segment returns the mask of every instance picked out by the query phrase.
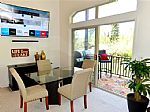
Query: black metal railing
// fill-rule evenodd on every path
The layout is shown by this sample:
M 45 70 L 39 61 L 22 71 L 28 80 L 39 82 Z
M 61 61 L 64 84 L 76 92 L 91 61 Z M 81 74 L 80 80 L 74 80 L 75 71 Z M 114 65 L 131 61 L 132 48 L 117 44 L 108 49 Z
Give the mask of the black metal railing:
M 128 62 L 128 60 L 132 60 L 131 59 L 130 57 L 118 56 L 108 55 L 108 59 L 111 60 L 111 64 L 110 61 L 106 60 L 100 60 L 100 56 L 98 59 L 99 63 L 98 69 L 99 73 L 99 76 L 101 76 L 101 72 L 106 72 L 106 74 L 118 75 L 120 77 L 126 77 L 130 78 L 131 76 L 131 71 L 129 71 L 129 68 L 127 68 L 125 69 L 126 66 Z M 90 57 L 83 57 L 80 52 L 76 51 L 75 50 L 74 62 L 74 66 L 76 67 L 80 67 L 81 69 L 84 58 L 85 59 L 93 59 L 97 60 L 97 56 L 95 55 L 90 55 Z
M 117 56 L 113 56 L 109 55 L 109 60 L 111 60 L 111 64 L 110 62 L 108 63 L 109 62 L 104 63 L 104 61 L 101 65 L 101 68 L 98 69 L 101 70 L 103 73 L 104 71 L 108 73 L 106 74 L 118 75 L 120 77 L 126 77 L 130 78 L 131 76 L 131 70 L 130 72 L 128 66 L 125 70 L 126 65 L 128 64 L 128 60 L 132 60 L 131 59 L 130 57 Z M 99 61 L 99 65 L 100 63 L 102 61 Z
M 126 70 L 125 68 L 128 63 L 129 62 L 127 61 L 132 59 L 130 57 L 116 56 L 112 56 L 112 74 L 118 75 L 119 77 L 123 76 L 121 77 L 126 77 L 130 78 L 131 76 L 131 72 L 127 66 Z

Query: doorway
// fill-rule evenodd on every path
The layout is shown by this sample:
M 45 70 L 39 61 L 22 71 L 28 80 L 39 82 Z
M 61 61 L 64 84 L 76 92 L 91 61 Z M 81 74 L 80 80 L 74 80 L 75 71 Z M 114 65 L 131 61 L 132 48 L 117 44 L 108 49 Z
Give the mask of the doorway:
M 77 29 L 73 30 L 73 53 L 74 67 L 78 67 L 81 68 L 82 66 L 83 60 L 88 59 L 94 60 L 95 49 L 96 39 L 96 28 L 85 28 L 81 29 Z M 93 74 L 92 79 L 92 81 L 93 83 L 95 78 Z

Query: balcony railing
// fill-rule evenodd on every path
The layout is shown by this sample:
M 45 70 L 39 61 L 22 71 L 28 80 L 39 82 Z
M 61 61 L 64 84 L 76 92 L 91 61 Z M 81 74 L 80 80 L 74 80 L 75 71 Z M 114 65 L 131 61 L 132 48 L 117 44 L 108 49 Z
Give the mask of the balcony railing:
M 108 71 L 106 72 L 110 74 L 111 71 L 112 75 L 115 74 L 113 75 L 118 75 L 120 77 L 126 77 L 130 78 L 131 76 L 131 71 L 129 71 L 129 68 L 127 68 L 125 69 L 126 66 L 128 62 L 127 60 L 131 60 L 132 59 L 128 57 L 118 56 L 110 56 L 112 61 L 112 63 L 104 63 L 102 64 L 102 68 L 104 68 L 108 67 L 106 68 L 110 70 L 106 70 Z
M 125 68 L 127 64 L 127 60 L 128 60 L 132 59 L 129 57 L 117 56 L 107 55 L 109 56 L 108 58 L 112 60 L 112 63 L 107 63 L 109 62 L 105 63 L 103 61 L 103 64 L 101 64 L 101 68 L 105 68 L 104 71 L 107 71 L 107 73 L 111 73 L 110 72 L 115 75 L 118 75 L 120 77 L 126 77 L 130 78 L 131 76 L 131 71 L 129 71 L 129 68 L 125 69 Z M 75 51 L 77 52 L 75 52 L 74 61 L 74 66 L 76 67 L 80 67 L 81 69 L 84 58 L 85 59 L 93 59 L 95 58 L 96 60 L 96 56 L 92 55 L 91 55 L 88 57 L 83 57 L 80 52 Z M 106 70 L 106 68 L 109 69 L 110 70 Z M 100 70 L 99 68 L 98 70 Z M 100 60 L 99 61 L 100 63 Z M 99 72 L 100 74 L 100 71 Z
M 130 78 L 131 76 L 131 72 L 127 66 L 126 70 L 125 68 L 128 62 L 127 61 L 132 59 L 129 57 L 116 56 L 112 56 L 112 61 L 113 65 L 111 66 L 113 66 L 112 71 L 113 74 L 119 75 L 120 78 L 121 76 Z

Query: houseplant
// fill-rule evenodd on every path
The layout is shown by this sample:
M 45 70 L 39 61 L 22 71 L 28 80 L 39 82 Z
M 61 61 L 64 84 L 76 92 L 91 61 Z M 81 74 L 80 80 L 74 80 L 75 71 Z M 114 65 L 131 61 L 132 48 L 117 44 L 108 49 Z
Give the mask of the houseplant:
M 128 86 L 133 92 L 134 93 L 129 93 L 127 96 L 128 106 L 129 112 L 145 112 L 148 104 L 149 103 L 149 99 L 146 96 L 149 94 L 150 95 L 150 66 L 147 64 L 150 62 L 150 58 L 145 58 L 147 59 L 138 60 L 134 59 L 136 60 L 129 61 L 129 62 L 126 67 L 126 68 L 129 67 L 129 69 L 132 73 L 132 78 L 128 83 L 129 85 Z
M 128 86 L 133 92 L 134 93 L 129 93 L 127 96 L 128 106 L 129 112 L 145 112 L 148 104 L 149 103 L 149 99 L 146 97 L 148 93 L 150 96 L 150 73 L 149 75 L 150 71 L 150 66 L 148 66 L 148 63 L 150 60 L 149 58 L 145 58 L 147 59 L 138 60 L 134 59 L 136 60 L 129 61 L 129 62 L 126 67 L 127 68 L 128 66 L 130 71 L 131 69 L 132 74 L 132 78 L 128 83 L 129 85 Z

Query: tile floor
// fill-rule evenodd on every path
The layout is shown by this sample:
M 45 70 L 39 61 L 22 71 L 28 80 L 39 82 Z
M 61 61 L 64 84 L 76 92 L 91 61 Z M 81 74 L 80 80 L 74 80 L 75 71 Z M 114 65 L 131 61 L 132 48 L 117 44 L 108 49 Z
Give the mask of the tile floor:
M 75 100 L 74 103 L 74 112 L 128 112 L 126 99 L 124 98 L 119 97 L 110 93 L 103 91 L 97 88 L 93 88 L 92 92 L 88 93 L 88 108 L 86 109 L 84 109 L 83 102 L 83 97 L 80 98 Z M 7 88 L 0 88 L 0 112 L 23 112 L 23 109 L 20 109 L 19 106 L 19 92 L 17 91 L 13 92 L 11 91 Z M 36 101 L 29 103 L 28 104 L 28 112 L 70 112 L 70 109 L 69 100 L 65 99 L 67 98 L 62 97 L 62 104 L 61 106 L 55 105 L 49 105 L 50 109 L 48 110 L 45 109 L 45 104 L 44 102 Z

